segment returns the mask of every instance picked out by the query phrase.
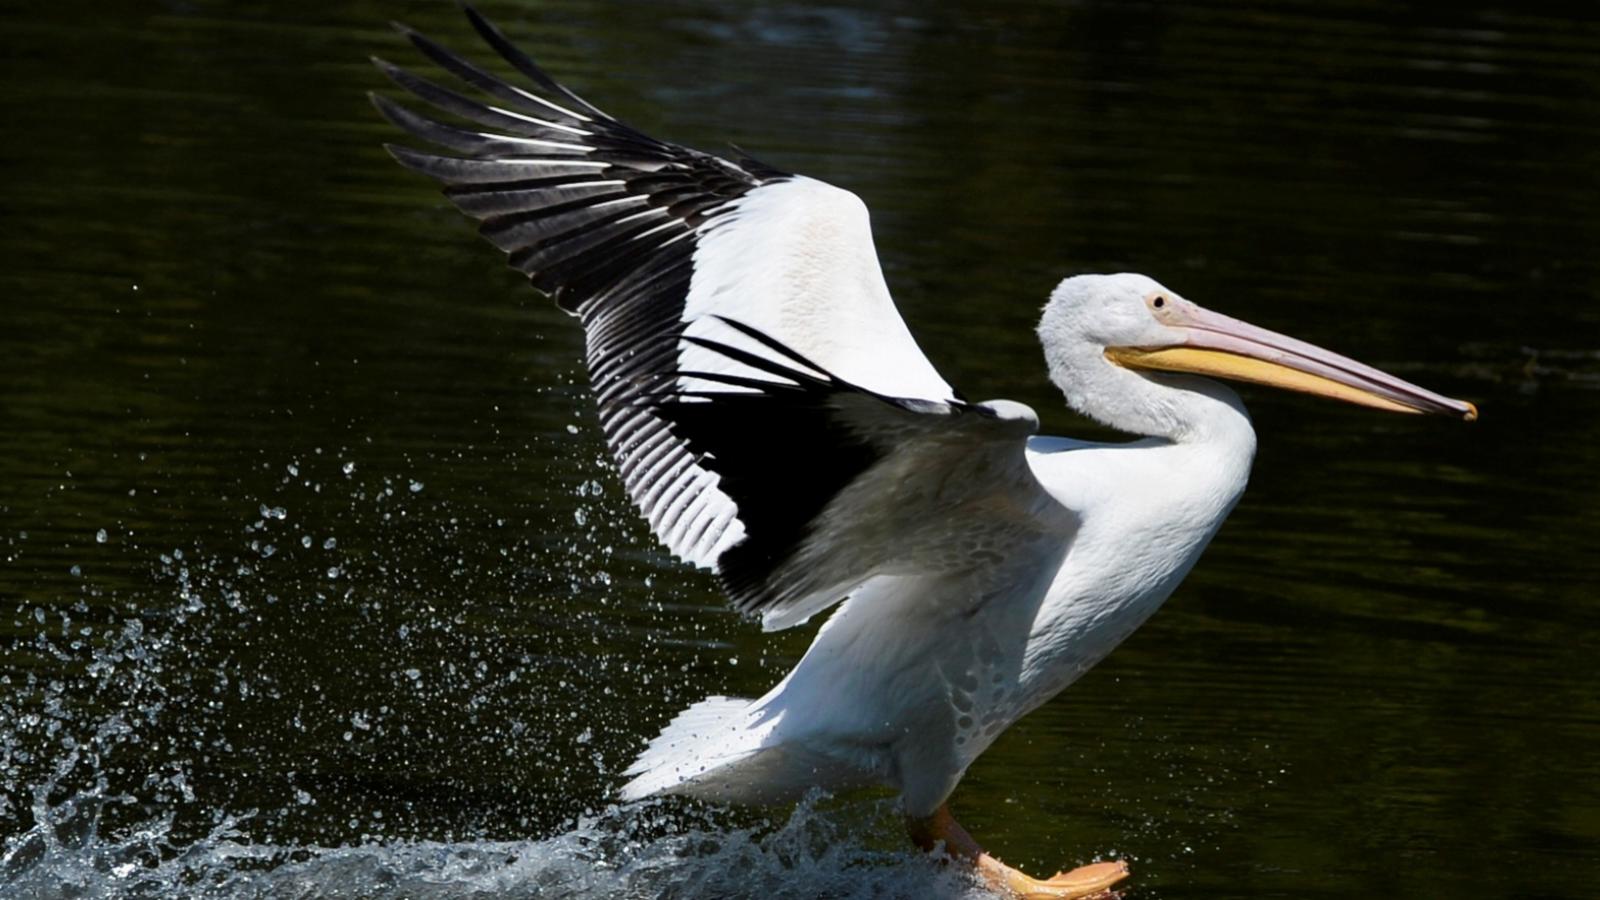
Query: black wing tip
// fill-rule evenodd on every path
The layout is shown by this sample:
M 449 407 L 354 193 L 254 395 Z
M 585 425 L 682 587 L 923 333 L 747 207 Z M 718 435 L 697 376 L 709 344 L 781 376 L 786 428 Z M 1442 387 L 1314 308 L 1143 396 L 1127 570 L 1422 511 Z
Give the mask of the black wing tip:
M 470 3 L 458 2 L 458 6 L 479 36 L 506 61 L 532 79 L 539 86 L 577 105 L 586 112 L 607 119 L 611 118 L 580 97 L 551 76 Z M 427 36 L 398 20 L 390 20 L 389 25 L 412 44 L 429 56 L 440 54 L 460 59 Z M 394 70 L 410 76 L 403 68 L 379 62 L 377 58 L 372 58 L 392 79 Z
M 444 147 L 452 147 L 447 135 L 456 130 L 417 113 L 404 105 L 376 91 L 368 92 L 369 100 L 381 115 L 394 126 L 421 140 Z M 392 154 L 398 149 L 405 150 L 409 149 L 386 144 Z M 413 168 L 407 160 L 396 155 L 397 160 Z M 425 155 L 412 151 L 418 155 L 412 159 L 420 159 Z
M 375 90 L 370 90 L 365 93 L 369 101 L 378 112 L 388 118 L 387 113 L 387 109 L 392 106 L 397 105 L 392 100 Z
M 391 143 L 385 143 L 381 146 L 394 160 L 407 169 L 423 174 L 438 177 L 433 170 L 435 161 L 444 158 L 425 153 L 403 145 Z
M 408 119 L 417 117 L 417 115 L 399 103 L 387 96 L 376 91 L 368 91 L 369 100 L 378 112 L 392 124 L 408 132 L 415 134 L 414 130 L 408 123 Z
M 497 27 L 484 16 L 470 3 L 463 0 L 457 0 L 457 6 L 477 31 L 487 38 L 490 34 L 484 34 L 487 32 L 497 36 L 503 36 Z
M 435 145 L 470 155 L 477 155 L 481 135 L 439 122 L 377 92 L 369 92 L 369 98 L 382 116 L 395 126 L 419 139 Z
M 375 54 L 368 56 L 370 62 L 380 71 L 390 79 L 398 82 L 400 75 L 406 72 L 402 67 Z
M 770 164 L 756 157 L 739 145 L 730 141 L 727 146 L 735 152 L 735 160 L 740 167 L 751 174 L 763 179 L 783 178 L 792 177 L 791 173 Z
M 465 63 L 459 55 L 447 49 L 436 41 L 425 34 L 397 20 L 391 20 L 390 25 L 398 32 L 416 49 L 437 62 L 441 56 Z
M 608 121 L 614 121 L 610 116 L 588 102 L 552 77 L 497 27 L 468 3 L 462 2 L 461 8 L 476 32 L 509 64 L 533 80 L 537 85 L 577 105 L 586 113 Z

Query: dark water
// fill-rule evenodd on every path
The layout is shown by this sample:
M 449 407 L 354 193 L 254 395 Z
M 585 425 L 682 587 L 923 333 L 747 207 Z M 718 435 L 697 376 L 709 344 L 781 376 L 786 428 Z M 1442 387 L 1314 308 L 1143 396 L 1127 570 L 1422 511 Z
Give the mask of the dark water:
M 822 798 L 797 810 L 607 809 L 622 767 L 674 710 L 709 693 L 759 694 L 798 657 L 809 634 L 762 635 L 724 609 L 711 580 L 672 564 L 631 515 L 596 438 L 572 322 L 526 288 L 433 192 L 378 149 L 395 137 L 363 97 L 383 86 L 366 55 L 414 61 L 384 21 L 399 17 L 462 48 L 474 42 L 450 3 L 349 2 L 36 4 L 0 11 L 0 174 L 0 894 L 8 896 L 481 896 L 940 895 L 965 888 L 904 848 L 883 797 Z M 929 356 L 967 395 L 1029 402 L 1053 430 L 1087 434 L 1048 384 L 1030 327 L 1051 285 L 1070 272 L 1143 270 L 1201 303 L 1342 350 L 1482 407 L 1477 425 L 1394 417 L 1251 390 L 1261 445 L 1252 488 L 1195 573 L 1152 623 L 1067 693 L 1011 730 L 971 771 L 952 802 L 968 827 L 1006 860 L 1040 871 L 1113 853 L 1135 861 L 1134 897 L 1592 897 L 1600 877 L 1600 456 L 1600 23 L 1588 5 L 1311 3 L 880 3 L 870 7 L 675 1 L 484 6 L 579 92 L 645 130 L 713 150 L 729 139 L 773 163 L 847 186 L 868 201 L 892 290 Z

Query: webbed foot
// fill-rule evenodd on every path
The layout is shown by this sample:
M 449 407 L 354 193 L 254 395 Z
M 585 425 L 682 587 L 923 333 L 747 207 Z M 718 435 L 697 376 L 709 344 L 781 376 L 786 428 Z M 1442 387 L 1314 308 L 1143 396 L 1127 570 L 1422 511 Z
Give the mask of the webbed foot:
M 908 828 L 914 841 L 926 851 L 940 846 L 952 861 L 972 866 L 979 877 L 992 888 L 1003 895 L 1029 900 L 1111 900 L 1117 896 L 1110 888 L 1129 875 L 1128 865 L 1122 861 L 1099 862 L 1058 873 L 1047 880 L 1035 879 L 1001 862 L 983 850 L 965 829 L 956 822 L 946 806 L 941 805 L 931 817 L 908 820 Z

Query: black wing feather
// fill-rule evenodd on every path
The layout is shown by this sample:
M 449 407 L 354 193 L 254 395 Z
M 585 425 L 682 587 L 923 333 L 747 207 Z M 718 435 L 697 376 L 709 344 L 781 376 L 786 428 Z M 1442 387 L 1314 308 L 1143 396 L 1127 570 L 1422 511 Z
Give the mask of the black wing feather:
M 610 117 L 549 76 L 530 58 L 512 43 L 491 23 L 469 5 L 463 3 L 463 11 L 478 34 L 510 64 L 545 90 L 552 92 L 581 107 L 599 119 L 610 120 Z
M 685 310 L 700 240 L 752 191 L 794 178 L 739 151 L 736 163 L 650 137 L 607 115 L 552 79 L 469 6 L 465 13 L 480 36 L 535 88 L 517 87 L 405 26 L 396 27 L 424 57 L 496 106 L 378 59 L 374 63 L 399 87 L 457 123 L 445 122 L 374 94 L 376 108 L 397 127 L 448 152 L 440 155 L 392 145 L 388 150 L 407 168 L 436 178 L 456 207 L 479 220 L 482 235 L 508 254 L 509 263 L 585 324 L 587 362 L 599 405 L 599 417 L 630 495 L 665 543 L 681 556 L 715 567 L 739 609 L 750 612 L 808 609 L 816 599 L 869 578 L 878 561 L 855 554 L 833 566 L 813 564 L 819 544 L 835 536 L 819 533 L 830 502 L 907 444 L 927 449 L 945 427 L 985 409 L 963 403 L 889 398 L 844 381 L 771 336 L 734 320 L 721 321 L 744 346 L 686 334 Z M 686 349 L 744 367 L 738 372 L 680 372 Z M 1021 434 L 1008 424 L 976 439 Z
M 890 397 L 841 379 L 802 354 L 755 327 L 719 316 L 728 326 L 788 360 L 789 364 L 713 339 L 687 335 L 684 339 L 769 376 L 765 378 L 726 372 L 693 371 L 679 374 L 737 390 L 671 387 L 643 396 L 700 457 L 702 466 L 720 475 L 719 487 L 737 503 L 748 536 L 719 557 L 716 571 L 740 612 L 757 613 L 802 599 L 818 585 L 796 576 L 794 564 L 808 543 L 828 538 L 817 531 L 826 507 L 883 460 L 905 447 L 904 433 L 938 434 L 946 431 L 959 419 L 974 417 L 999 425 L 1001 418 L 989 407 L 959 402 Z M 1017 422 L 1018 428 L 996 428 L 997 435 L 1019 438 L 1032 432 L 1034 422 Z M 862 427 L 863 417 L 885 425 L 880 429 Z M 853 586 L 861 573 L 846 581 Z

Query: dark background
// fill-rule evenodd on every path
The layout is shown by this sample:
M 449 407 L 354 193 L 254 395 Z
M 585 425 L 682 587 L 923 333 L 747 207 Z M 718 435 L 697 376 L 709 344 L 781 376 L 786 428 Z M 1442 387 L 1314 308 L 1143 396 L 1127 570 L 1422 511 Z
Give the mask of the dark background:
M 710 891 L 887 896 L 955 888 L 901 845 L 887 801 L 853 797 L 798 812 L 604 811 L 622 768 L 675 710 L 710 693 L 760 694 L 803 652 L 810 630 L 765 636 L 724 609 L 712 580 L 670 562 L 630 513 L 595 433 L 574 323 L 525 286 L 425 182 L 392 164 L 379 145 L 397 138 L 363 96 L 385 87 L 368 54 L 427 69 L 384 22 L 398 17 L 463 51 L 478 45 L 449 2 L 134 2 L 7 5 L 0 15 L 0 842 L 0 893 L 430 896 L 548 892 L 697 896 Z M 1054 282 L 1078 271 L 1144 271 L 1200 303 L 1359 357 L 1482 408 L 1476 425 L 1394 416 L 1246 390 L 1261 440 L 1251 491 L 1169 606 L 1097 670 L 1008 733 L 970 772 L 952 803 L 967 826 L 1005 860 L 1039 871 L 1114 853 L 1135 861 L 1134 897 L 1591 896 L 1600 877 L 1599 553 L 1600 325 L 1600 20 L 1590 4 L 881 2 L 860 7 L 777 2 L 491 3 L 481 8 L 581 95 L 648 132 L 714 151 L 730 140 L 776 165 L 847 186 L 868 202 L 890 287 L 928 355 L 966 395 L 1026 401 L 1053 431 L 1092 435 L 1047 382 L 1031 326 Z

